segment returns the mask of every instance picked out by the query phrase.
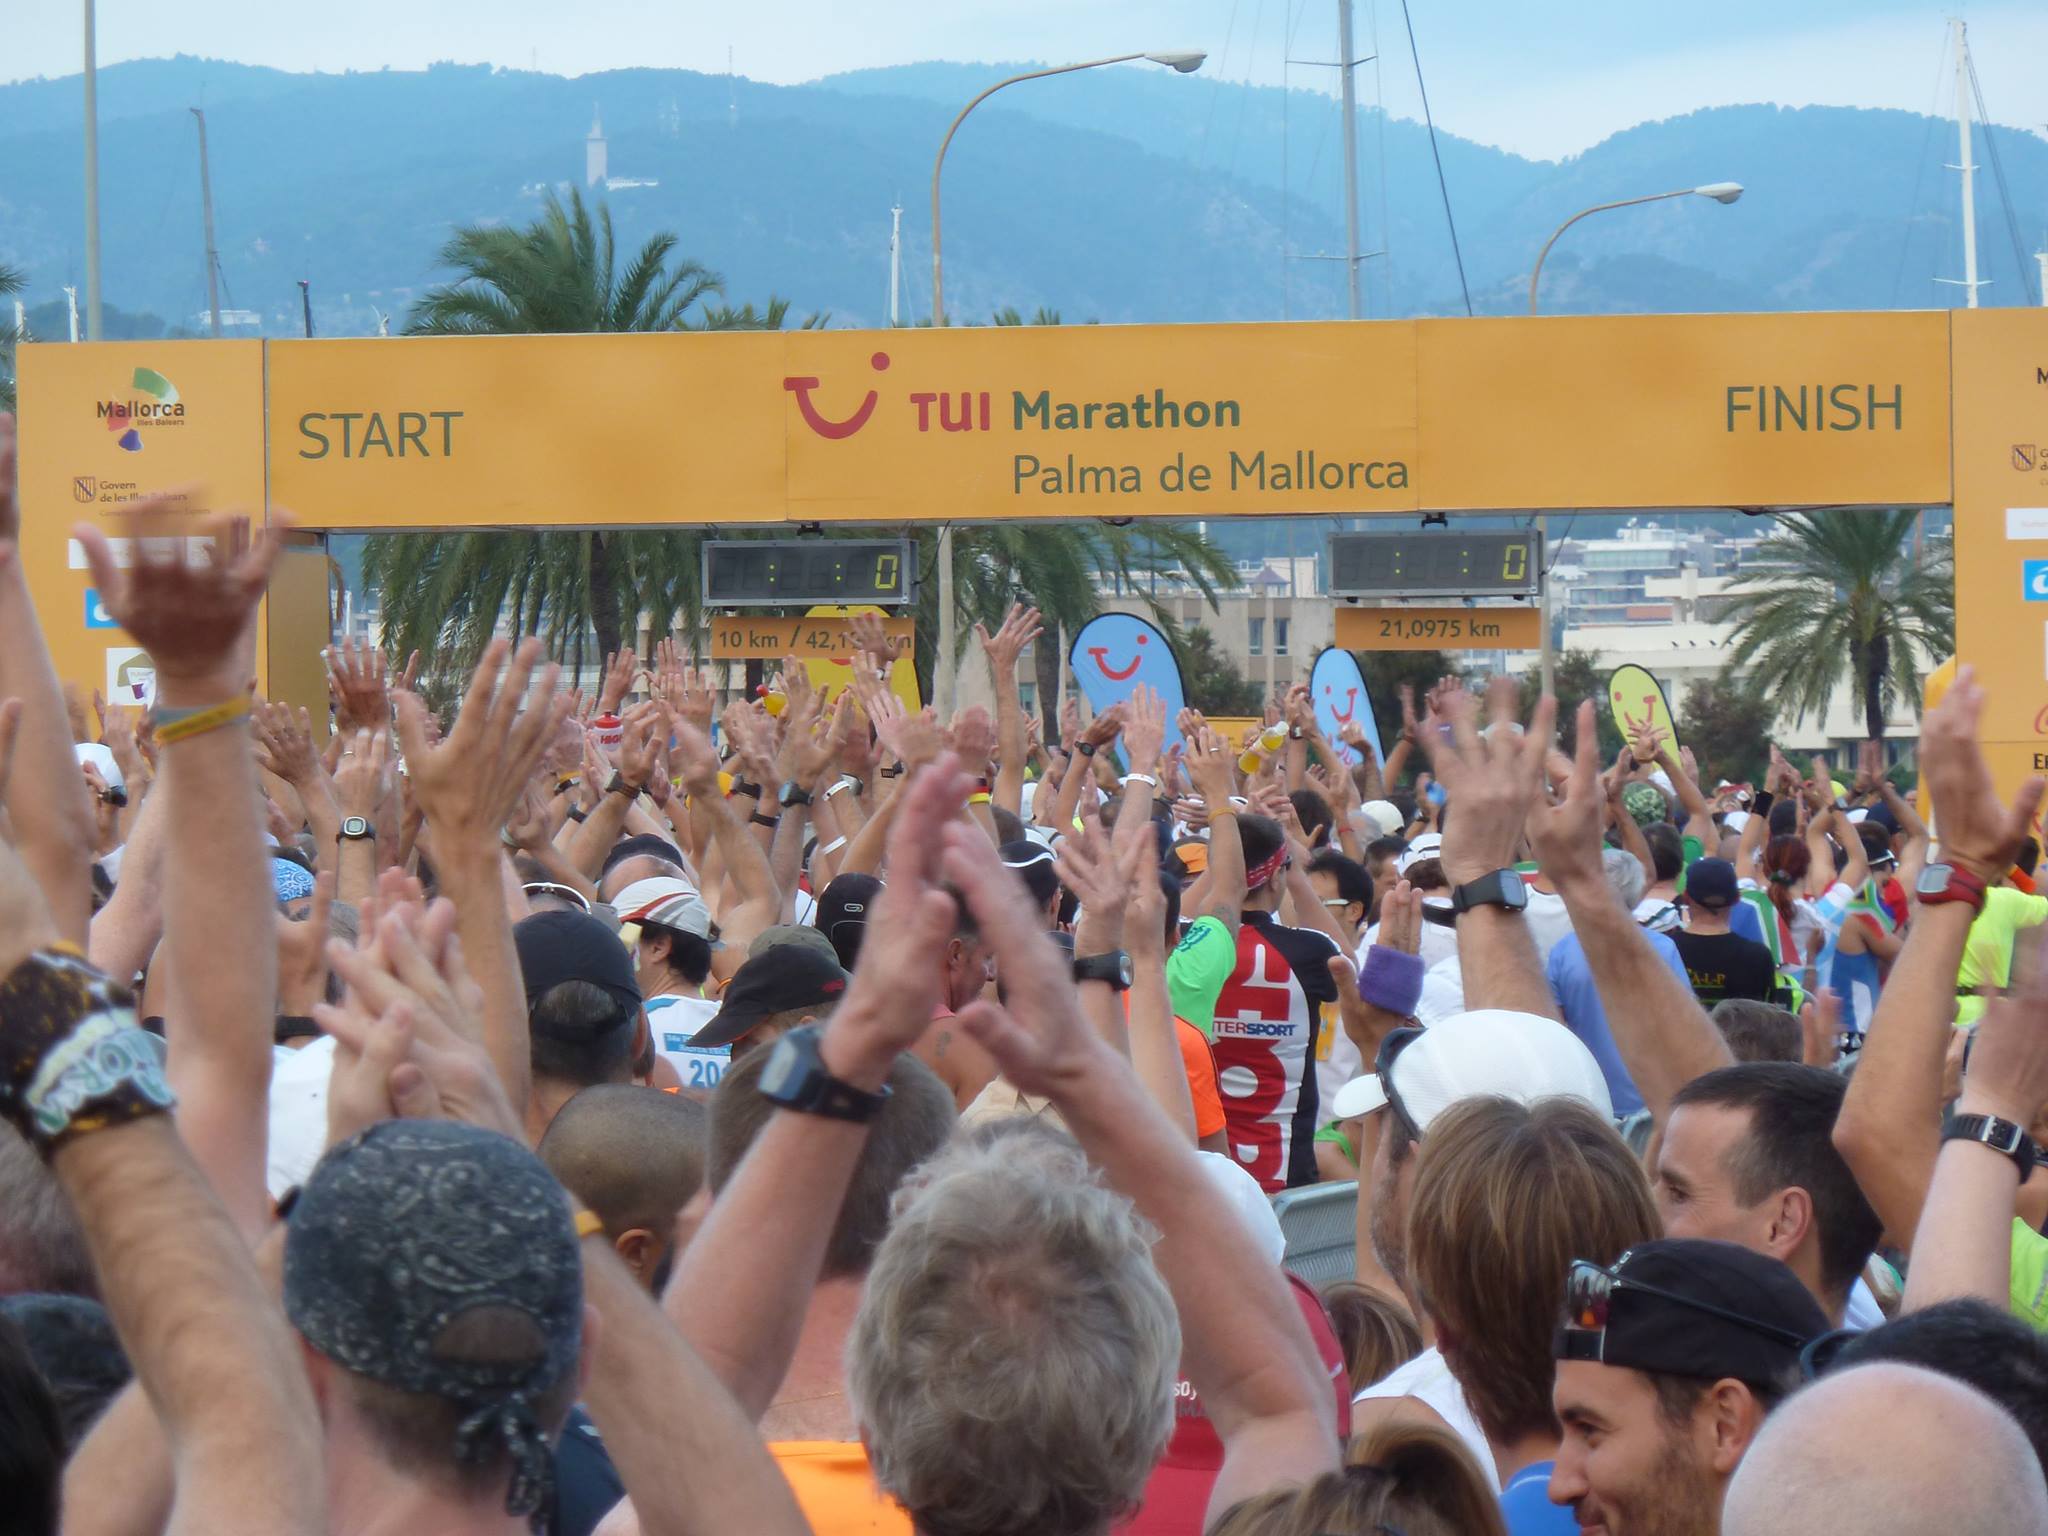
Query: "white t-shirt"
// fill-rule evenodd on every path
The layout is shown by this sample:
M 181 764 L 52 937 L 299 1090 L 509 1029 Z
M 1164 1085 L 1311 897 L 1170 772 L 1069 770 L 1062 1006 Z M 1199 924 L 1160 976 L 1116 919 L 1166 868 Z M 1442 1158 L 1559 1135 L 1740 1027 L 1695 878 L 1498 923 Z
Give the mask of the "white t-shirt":
M 323 1153 L 327 1138 L 327 1099 L 335 1052 L 334 1037 L 323 1035 L 299 1049 L 273 1047 L 273 1068 L 268 1101 L 269 1113 L 266 1176 L 267 1189 L 273 1200 L 306 1181 Z
M 1463 1389 L 1452 1375 L 1439 1350 L 1433 1346 L 1354 1396 L 1354 1404 L 1376 1399 L 1412 1397 L 1428 1405 L 1463 1440 L 1477 1462 L 1491 1492 L 1497 1494 L 1501 1491 L 1493 1452 L 1482 1428 L 1466 1403 Z
M 655 1049 L 674 1066 L 685 1089 L 714 1090 L 731 1064 L 731 1045 L 693 1049 L 688 1042 L 715 1017 L 721 1004 L 711 999 L 669 995 L 647 998 L 644 1004 Z

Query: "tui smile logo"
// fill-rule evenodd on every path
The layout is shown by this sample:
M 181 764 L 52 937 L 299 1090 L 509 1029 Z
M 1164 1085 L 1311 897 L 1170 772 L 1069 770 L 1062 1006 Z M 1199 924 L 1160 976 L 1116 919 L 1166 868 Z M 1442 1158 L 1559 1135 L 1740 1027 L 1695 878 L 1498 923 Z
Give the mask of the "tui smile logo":
M 812 391 L 821 384 L 817 376 L 788 376 L 782 381 L 785 390 L 795 394 L 799 410 L 807 426 L 816 434 L 829 440 L 839 440 L 852 436 L 865 426 L 878 402 L 878 392 L 871 387 L 851 416 L 836 420 L 823 416 L 812 397 Z M 886 371 L 890 365 L 888 353 L 876 351 L 869 361 L 875 372 Z
M 124 399 L 103 399 L 95 403 L 97 417 L 109 432 L 116 434 L 118 447 L 128 452 L 140 452 L 145 444 L 138 426 L 162 427 L 183 425 L 186 411 L 175 385 L 165 376 L 153 369 L 138 366 L 132 374 L 130 398 Z

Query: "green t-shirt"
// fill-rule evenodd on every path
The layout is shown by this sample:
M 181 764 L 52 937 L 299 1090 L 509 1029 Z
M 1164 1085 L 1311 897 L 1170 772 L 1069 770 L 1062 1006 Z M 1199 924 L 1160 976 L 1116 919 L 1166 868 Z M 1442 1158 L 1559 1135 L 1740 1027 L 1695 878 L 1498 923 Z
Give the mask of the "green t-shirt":
M 1958 1025 L 1970 1025 L 1983 1015 L 1985 1000 L 1972 994 L 1979 985 L 2002 989 L 2009 984 L 2018 931 L 2048 922 L 2048 899 L 2006 887 L 1996 887 L 1987 892 L 1985 905 L 1971 925 L 1958 977 Z
M 2028 1226 L 2016 1216 L 2014 1223 L 2011 1258 L 2011 1306 L 2014 1313 L 2043 1333 L 2048 1333 L 2048 1237 Z
M 1205 1037 L 1213 1037 L 1214 1015 L 1219 994 L 1237 965 L 1236 945 L 1231 930 L 1215 915 L 1205 915 L 1195 920 L 1167 959 L 1166 976 L 1174 1013 L 1198 1027 Z

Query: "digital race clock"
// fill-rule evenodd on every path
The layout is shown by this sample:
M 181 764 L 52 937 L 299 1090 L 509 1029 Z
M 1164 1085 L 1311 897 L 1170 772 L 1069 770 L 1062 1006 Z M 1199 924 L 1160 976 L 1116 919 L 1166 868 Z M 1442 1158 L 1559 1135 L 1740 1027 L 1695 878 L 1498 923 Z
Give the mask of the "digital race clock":
M 801 538 L 765 540 L 708 540 L 702 546 L 703 597 L 706 607 L 796 607 L 823 604 L 904 605 L 914 600 L 913 549 L 908 540 L 851 540 Z
M 1332 534 L 1329 546 L 1329 594 L 1336 597 L 1536 596 L 1543 567 L 1541 536 L 1532 531 L 1458 533 L 1450 530 L 1424 530 L 1417 532 L 1349 532 Z

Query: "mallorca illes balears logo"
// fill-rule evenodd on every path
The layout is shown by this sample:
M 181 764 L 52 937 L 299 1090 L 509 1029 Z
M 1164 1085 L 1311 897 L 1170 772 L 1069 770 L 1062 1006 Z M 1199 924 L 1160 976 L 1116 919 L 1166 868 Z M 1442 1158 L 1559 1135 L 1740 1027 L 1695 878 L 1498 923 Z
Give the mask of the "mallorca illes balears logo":
M 1060 435 L 1068 433 L 1242 430 L 1244 411 L 1238 399 L 1178 399 L 1162 387 L 1123 398 L 1078 401 L 1055 399 L 1050 390 L 909 391 L 885 404 L 879 379 L 853 398 L 851 386 L 840 385 L 842 417 L 828 414 L 813 392 L 834 393 L 815 375 L 791 375 L 781 380 L 807 429 L 820 438 L 837 442 L 857 435 L 878 411 L 901 408 L 914 417 L 917 432 L 1024 434 L 1038 451 L 1012 452 L 1012 494 L 1137 494 L 1147 490 L 1148 467 L 1133 463 L 1080 462 L 1077 453 L 1059 451 Z M 1304 447 L 1225 444 L 1221 463 L 1193 459 L 1184 451 L 1149 465 L 1149 477 L 1159 491 L 1361 492 L 1399 490 L 1409 485 L 1409 467 L 1402 460 L 1358 458 Z M 890 354 L 878 350 L 868 360 L 872 374 L 890 370 Z
M 126 452 L 140 452 L 144 446 L 141 427 L 157 428 L 183 426 L 187 411 L 174 384 L 166 377 L 153 369 L 138 366 L 133 373 L 128 399 L 102 399 L 96 402 L 97 417 L 108 431 L 117 435 L 118 446 Z

